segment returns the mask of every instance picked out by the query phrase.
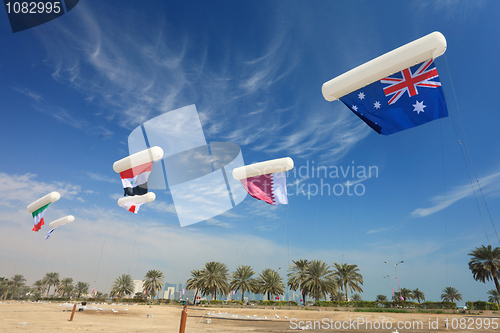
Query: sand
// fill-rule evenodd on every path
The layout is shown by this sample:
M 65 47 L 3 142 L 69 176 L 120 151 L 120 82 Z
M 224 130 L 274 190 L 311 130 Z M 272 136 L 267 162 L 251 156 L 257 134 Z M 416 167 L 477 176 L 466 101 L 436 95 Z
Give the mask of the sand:
M 316 325 L 316 329 L 307 329 L 302 331 L 311 332 L 397 332 L 494 332 L 493 325 L 488 329 L 483 328 L 486 323 L 497 323 L 500 327 L 500 313 L 486 311 L 479 315 L 458 314 L 384 313 L 364 313 L 348 311 L 319 310 L 315 308 L 288 310 L 268 308 L 239 308 L 189 307 L 185 333 L 200 332 L 296 332 L 308 324 Z M 0 332 L 57 332 L 62 331 L 107 332 L 179 332 L 182 307 L 165 305 L 141 305 L 119 304 L 108 305 L 98 304 L 87 304 L 87 309 L 75 312 L 73 321 L 69 321 L 73 304 L 16 302 L 0 302 Z M 448 320 L 449 328 L 445 328 L 445 321 Z M 256 320 L 250 318 L 261 318 Z

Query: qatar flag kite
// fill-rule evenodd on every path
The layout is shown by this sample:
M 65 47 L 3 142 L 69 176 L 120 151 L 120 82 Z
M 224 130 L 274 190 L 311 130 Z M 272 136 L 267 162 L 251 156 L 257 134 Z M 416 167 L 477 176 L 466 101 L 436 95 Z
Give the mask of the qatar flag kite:
M 113 166 L 114 171 L 120 174 L 125 197 L 118 200 L 118 205 L 133 213 L 137 213 L 142 204 L 153 201 L 156 197 L 154 193 L 148 191 L 147 182 L 153 166 L 153 162 L 162 159 L 164 152 L 160 147 L 155 146 L 126 157 L 114 163 Z
M 257 199 L 262 200 L 271 205 L 288 204 L 286 182 L 286 171 L 291 170 L 294 165 L 292 158 L 287 157 L 253 164 L 238 168 L 233 169 L 233 178 L 241 181 L 243 186 L 251 196 Z

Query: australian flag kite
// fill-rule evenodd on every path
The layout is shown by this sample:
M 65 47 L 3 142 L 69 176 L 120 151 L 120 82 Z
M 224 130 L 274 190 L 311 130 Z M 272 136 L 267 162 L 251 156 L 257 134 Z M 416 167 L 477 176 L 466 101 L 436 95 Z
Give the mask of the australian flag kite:
M 446 103 L 436 67 L 432 59 L 426 61 L 368 85 L 340 98 L 345 105 L 373 129 L 380 134 L 388 135 L 438 119 L 448 116 Z

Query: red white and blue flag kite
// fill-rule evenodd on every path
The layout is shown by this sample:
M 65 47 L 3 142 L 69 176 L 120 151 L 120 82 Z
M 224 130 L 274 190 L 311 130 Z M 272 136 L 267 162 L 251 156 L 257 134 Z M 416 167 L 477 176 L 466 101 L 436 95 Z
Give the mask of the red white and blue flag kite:
M 374 130 L 381 134 L 388 135 L 429 122 L 433 120 L 448 116 L 446 103 L 437 70 L 432 59 L 426 61 L 375 82 L 340 98 L 343 103 Z
M 160 147 L 152 147 L 121 159 L 113 164 L 114 171 L 120 174 L 121 179 L 124 190 L 124 195 L 125 197 L 118 200 L 118 205 L 133 213 L 137 213 L 141 205 L 145 203 L 154 201 L 156 197 L 153 192 L 148 192 L 147 182 L 153 167 L 153 162 L 162 159 L 164 152 Z
M 367 62 L 324 83 L 322 87 L 323 96 L 328 101 L 340 100 L 360 118 L 378 133 L 387 135 L 427 123 L 433 120 L 448 116 L 448 111 L 438 72 L 434 63 L 434 59 L 445 53 L 447 44 L 445 38 L 440 32 L 433 32 Z

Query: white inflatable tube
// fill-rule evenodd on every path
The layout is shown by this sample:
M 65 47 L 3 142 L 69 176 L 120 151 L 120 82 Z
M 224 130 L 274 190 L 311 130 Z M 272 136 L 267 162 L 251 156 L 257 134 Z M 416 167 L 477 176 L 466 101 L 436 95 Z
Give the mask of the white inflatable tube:
M 49 227 L 52 229 L 56 227 L 70 223 L 74 221 L 74 216 L 70 215 L 64 217 L 54 221 L 49 224 Z
M 59 193 L 55 191 L 50 193 L 39 199 L 27 206 L 27 211 L 31 213 L 32 213 L 36 210 L 50 203 L 56 202 L 61 198 L 60 193 Z
M 345 95 L 362 88 L 369 84 L 427 60 L 436 58 L 443 54 L 446 50 L 447 45 L 445 37 L 439 32 L 434 32 L 398 48 L 363 64 L 323 84 L 322 91 L 324 98 L 328 101 L 333 101 L 340 98 Z
M 136 204 L 145 203 L 154 201 L 156 197 L 155 193 L 151 192 L 149 192 L 143 195 L 129 196 L 121 198 L 118 201 L 118 205 L 120 206 L 125 203 L 128 202 Z
M 161 147 L 156 146 L 151 148 L 147 149 L 126 157 L 114 163 L 113 166 L 114 171 L 118 173 L 129 169 L 133 167 L 141 165 L 149 162 L 156 161 L 162 158 L 164 153 Z
M 285 157 L 287 158 L 282 158 L 253 164 L 233 169 L 232 175 L 234 179 L 239 180 L 266 174 L 281 172 L 287 171 L 293 169 L 294 165 L 293 160 L 289 157 Z

